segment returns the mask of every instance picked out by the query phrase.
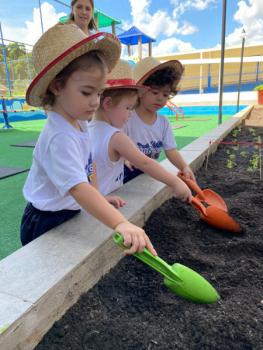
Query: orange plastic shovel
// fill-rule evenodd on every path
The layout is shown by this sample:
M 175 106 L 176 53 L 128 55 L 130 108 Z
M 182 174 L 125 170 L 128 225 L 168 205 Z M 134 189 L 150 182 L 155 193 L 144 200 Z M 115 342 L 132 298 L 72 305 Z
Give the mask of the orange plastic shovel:
M 199 199 L 195 197 L 193 197 L 191 203 L 193 207 L 197 209 L 200 213 L 201 219 L 208 223 L 210 225 L 219 229 L 230 231 L 235 233 L 239 233 L 241 232 L 241 228 L 239 224 L 225 211 L 213 205 L 208 205 L 208 207 L 205 207 Z
M 189 188 L 197 194 L 195 198 L 202 202 L 206 202 L 208 204 L 216 207 L 226 212 L 228 211 L 227 206 L 223 198 L 218 194 L 212 190 L 210 189 L 206 189 L 202 190 L 198 185 L 197 182 L 191 179 L 186 178 L 182 172 L 178 173 L 179 178 L 183 180 L 188 186 Z

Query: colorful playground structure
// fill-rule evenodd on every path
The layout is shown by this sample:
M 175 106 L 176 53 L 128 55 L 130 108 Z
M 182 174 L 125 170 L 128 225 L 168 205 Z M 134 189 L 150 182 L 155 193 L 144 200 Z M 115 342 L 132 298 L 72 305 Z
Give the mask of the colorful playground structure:
M 1 97 L 0 101 L 2 105 L 2 110 L 0 110 L 2 113 L 4 109 L 5 110 L 8 112 L 14 112 L 31 111 L 35 111 L 36 109 L 36 108 L 29 106 L 26 102 L 25 98 L 23 97 L 19 98 L 21 97 L 5 98 Z
M 10 123 L 18 121 L 27 121 L 41 119 L 46 119 L 45 112 L 41 109 L 32 107 L 28 105 L 23 97 L 7 98 L 0 97 L 0 123 L 3 123 L 3 129 L 8 129 L 13 127 Z M 188 106 L 180 107 L 172 101 L 169 101 L 166 106 L 162 108 L 159 112 L 161 115 L 165 115 L 169 120 L 173 128 L 178 128 L 178 121 L 190 122 L 205 121 L 211 120 L 217 117 L 218 113 L 218 106 L 216 105 Z M 230 116 L 236 113 L 236 105 L 225 105 L 223 108 L 223 114 Z M 247 105 L 244 104 L 240 105 L 240 110 L 244 109 Z
M 170 100 L 167 104 L 167 107 L 172 111 L 170 112 L 174 113 L 176 121 L 178 121 L 179 117 L 181 117 L 184 121 L 185 115 L 184 110 L 175 104 L 171 101 Z
M 10 121 L 20 121 L 38 119 L 45 119 L 46 117 L 44 111 L 30 106 L 26 102 L 25 97 L 4 98 L 2 95 L 0 98 L 0 123 L 2 122 L 4 123 L 3 128 L 6 129 L 12 128 Z M 1 117 L 1 113 L 2 115 L 4 117 Z

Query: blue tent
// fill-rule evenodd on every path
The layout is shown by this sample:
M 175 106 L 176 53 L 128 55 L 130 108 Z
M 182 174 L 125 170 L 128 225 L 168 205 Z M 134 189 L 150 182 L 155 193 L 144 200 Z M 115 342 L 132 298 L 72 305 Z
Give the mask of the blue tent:
M 143 44 L 153 42 L 157 41 L 156 40 L 150 37 L 138 29 L 137 27 L 133 26 L 128 30 L 118 35 L 118 37 L 121 42 L 122 43 L 126 45 L 137 45 L 139 41 L 140 37 L 141 39 L 141 43 Z
M 128 30 L 118 35 L 118 37 L 122 44 L 124 44 L 128 46 L 128 55 L 131 56 L 131 45 L 138 45 L 138 56 L 140 60 L 142 57 L 142 49 L 141 45 L 144 44 L 148 43 L 149 47 L 149 56 L 153 55 L 152 54 L 152 42 L 155 42 L 156 40 L 150 37 L 138 29 L 137 27 L 133 26 Z

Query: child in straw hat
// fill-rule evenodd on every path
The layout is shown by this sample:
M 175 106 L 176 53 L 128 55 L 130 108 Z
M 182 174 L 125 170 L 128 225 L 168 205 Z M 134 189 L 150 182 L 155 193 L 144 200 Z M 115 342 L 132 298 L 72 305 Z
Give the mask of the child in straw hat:
M 33 162 L 23 190 L 24 195 L 28 203 L 23 216 L 21 226 L 21 240 L 24 245 L 51 229 L 75 216 L 82 208 L 111 228 L 121 233 L 124 238 L 125 245 L 130 247 L 126 252 L 131 254 L 137 251 L 142 251 L 146 245 L 154 255 L 157 255 L 148 237 L 142 229 L 130 223 L 93 187 L 89 184 L 92 176 L 92 156 L 87 121 L 91 119 L 99 105 L 100 95 L 105 83 L 107 70 L 111 70 L 119 59 L 120 51 L 120 43 L 113 35 L 105 33 L 98 33 L 88 38 L 74 23 L 63 26 L 55 26 L 44 33 L 34 47 L 32 54 L 34 66 L 37 74 L 27 91 L 26 98 L 29 105 L 48 107 L 48 120 L 39 138 L 34 151 Z
M 195 179 L 193 172 L 181 155 L 176 149 L 176 144 L 170 124 L 166 117 L 158 114 L 158 110 L 165 106 L 171 97 L 175 96 L 177 92 L 177 86 L 181 78 L 183 71 L 183 67 L 180 62 L 176 60 L 172 60 L 161 64 L 158 60 L 152 57 L 148 57 L 138 62 L 134 70 L 134 73 L 137 84 L 142 84 L 149 89 L 139 97 L 139 102 L 124 128 L 124 130 L 142 152 L 149 157 L 157 160 L 162 150 L 173 165 L 177 167 L 187 178 Z M 131 164 L 127 161 L 125 169 L 125 176 L 124 183 L 142 173 L 139 169 L 134 169 L 135 164 Z
M 142 93 L 146 89 L 135 84 L 132 73 L 132 69 L 127 61 L 120 60 L 109 76 L 107 82 L 107 86 L 101 97 L 100 106 L 97 112 L 94 120 L 89 123 L 89 127 L 92 146 L 94 150 L 93 154 L 96 165 L 96 169 L 97 181 L 100 192 L 105 195 L 119 188 L 123 183 L 124 159 L 128 160 L 138 168 L 145 172 L 155 179 L 164 183 L 171 187 L 176 197 L 184 201 L 191 201 L 191 193 L 188 187 L 176 176 L 165 170 L 159 163 L 141 153 L 132 141 L 121 129 L 129 117 L 137 102 L 138 94 Z

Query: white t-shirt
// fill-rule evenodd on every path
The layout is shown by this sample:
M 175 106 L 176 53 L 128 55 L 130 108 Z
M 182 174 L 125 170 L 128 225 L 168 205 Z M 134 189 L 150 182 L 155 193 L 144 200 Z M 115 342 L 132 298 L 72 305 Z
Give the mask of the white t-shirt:
M 118 161 L 115 162 L 110 160 L 109 155 L 109 143 L 112 136 L 116 133 L 121 131 L 114 127 L 103 121 L 93 120 L 88 125 L 90 137 L 92 148 L 93 159 L 96 166 L 96 174 L 99 190 L 103 195 L 107 195 L 117 189 L 123 185 L 124 165 L 124 158 L 121 157 Z
M 76 210 L 81 208 L 72 196 L 68 192 L 71 188 L 80 183 L 89 182 L 92 175 L 92 154 L 90 148 L 90 141 L 87 126 L 87 122 L 83 121 L 79 122 L 82 132 L 76 129 L 60 115 L 54 112 L 48 112 L 48 120 L 43 130 L 40 135 L 33 153 L 33 162 L 23 189 L 24 198 L 38 209 L 45 211 L 57 211 L 65 209 Z
M 162 150 L 168 150 L 176 148 L 176 144 L 172 130 L 169 122 L 166 117 L 161 115 L 157 115 L 156 121 L 151 125 L 144 123 L 140 118 L 134 110 L 132 114 L 123 128 L 123 131 L 130 137 L 140 150 L 142 152 L 149 157 L 157 160 Z

